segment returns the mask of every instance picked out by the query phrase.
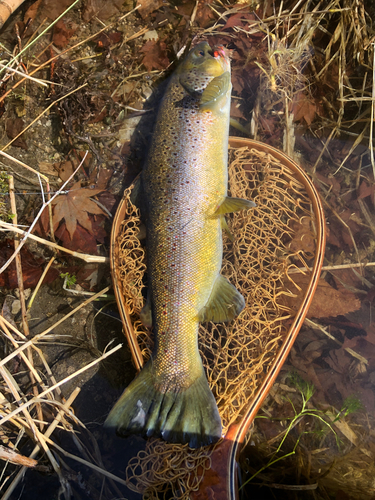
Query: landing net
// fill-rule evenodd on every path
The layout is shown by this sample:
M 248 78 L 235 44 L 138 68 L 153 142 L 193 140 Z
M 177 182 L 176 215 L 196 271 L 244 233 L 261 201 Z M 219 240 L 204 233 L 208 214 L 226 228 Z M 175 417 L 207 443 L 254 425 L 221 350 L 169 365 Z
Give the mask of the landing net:
M 231 424 L 240 422 L 271 365 L 287 333 L 304 292 L 293 282 L 292 269 L 304 267 L 311 263 L 315 252 L 314 216 L 308 194 L 293 172 L 270 154 L 246 147 L 229 151 L 229 194 L 234 197 L 249 199 L 256 202 L 256 208 L 227 216 L 227 221 L 234 238 L 233 243 L 224 233 L 224 251 L 222 272 L 246 299 L 246 307 L 240 316 L 228 324 L 201 323 L 199 331 L 199 346 L 209 383 L 217 402 L 225 433 Z M 192 491 L 197 491 L 204 474 L 210 467 L 210 457 L 216 445 L 193 451 L 185 445 L 166 443 L 158 439 L 152 439 L 147 442 L 146 448 L 129 462 L 126 472 L 129 487 L 147 499 L 173 498 L 188 499 Z M 152 353 L 153 343 L 152 334 L 142 324 L 139 317 L 143 304 L 142 290 L 146 271 L 145 251 L 138 237 L 140 223 L 139 210 L 130 202 L 131 187 L 126 194 L 128 199 L 126 215 L 118 235 L 118 260 L 116 264 L 124 298 L 145 363 Z M 292 312 L 285 304 L 287 296 L 296 302 Z

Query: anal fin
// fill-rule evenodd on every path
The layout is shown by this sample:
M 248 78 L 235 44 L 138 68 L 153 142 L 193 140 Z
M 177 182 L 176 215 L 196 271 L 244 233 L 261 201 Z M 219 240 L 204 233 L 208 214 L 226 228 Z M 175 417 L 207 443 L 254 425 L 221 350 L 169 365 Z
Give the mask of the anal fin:
M 245 301 L 243 297 L 233 285 L 222 275 L 218 275 L 213 287 L 207 303 L 200 312 L 198 317 L 200 322 L 205 322 L 210 321 L 217 322 L 230 321 L 240 313 L 245 308 Z

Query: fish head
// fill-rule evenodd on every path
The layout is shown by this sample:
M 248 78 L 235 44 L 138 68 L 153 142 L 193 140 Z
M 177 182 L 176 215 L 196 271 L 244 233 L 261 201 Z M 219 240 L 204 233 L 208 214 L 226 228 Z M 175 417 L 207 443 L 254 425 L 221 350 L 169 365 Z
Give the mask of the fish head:
M 190 51 L 186 58 L 180 65 L 178 69 L 178 74 L 192 74 L 213 78 L 217 77 L 230 70 L 229 52 L 224 47 L 220 46 L 212 48 L 210 46 L 207 42 L 201 42 L 192 49 Z

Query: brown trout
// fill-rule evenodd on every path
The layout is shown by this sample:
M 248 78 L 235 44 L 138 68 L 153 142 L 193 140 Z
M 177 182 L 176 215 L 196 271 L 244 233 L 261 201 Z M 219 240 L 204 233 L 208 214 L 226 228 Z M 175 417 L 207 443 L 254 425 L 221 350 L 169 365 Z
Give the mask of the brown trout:
M 227 167 L 231 88 L 229 59 L 224 47 L 213 49 L 205 42 L 194 47 L 172 76 L 160 107 L 147 161 L 141 176 L 140 197 L 144 200 L 147 237 L 146 243 L 148 266 L 148 298 L 142 313 L 143 321 L 153 327 L 155 335 L 155 348 L 151 358 L 140 373 L 124 392 L 108 416 L 105 425 L 124 435 L 131 433 L 160 437 L 170 442 L 188 443 L 191 448 L 213 443 L 221 437 L 221 421 L 215 400 L 208 384 L 198 349 L 198 322 L 214 321 L 219 322 L 231 320 L 240 313 L 245 304 L 243 297 L 220 273 L 222 261 L 222 228 L 226 227 L 224 214 L 255 206 L 251 201 L 227 197 Z

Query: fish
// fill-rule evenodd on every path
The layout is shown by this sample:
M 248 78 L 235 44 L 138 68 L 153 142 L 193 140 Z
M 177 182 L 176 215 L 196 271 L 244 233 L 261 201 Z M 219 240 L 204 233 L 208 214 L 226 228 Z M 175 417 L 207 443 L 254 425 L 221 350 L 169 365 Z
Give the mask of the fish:
M 222 435 L 222 423 L 214 396 L 210 389 L 198 348 L 198 330 L 200 322 L 219 322 L 230 321 L 242 311 L 246 301 L 235 287 L 220 273 L 223 253 L 222 230 L 227 230 L 224 214 L 256 206 L 252 201 L 228 197 L 228 147 L 231 89 L 230 60 L 228 51 L 222 46 L 212 48 L 206 41 L 194 47 L 172 75 L 160 105 L 147 159 L 141 174 L 138 199 L 143 200 L 142 217 L 145 221 L 148 280 L 148 297 L 141 313 L 142 322 L 154 330 L 155 347 L 150 359 L 126 389 L 107 417 L 105 425 L 121 435 L 138 434 L 148 437 L 159 437 L 169 442 L 187 444 L 193 449 L 215 443 Z

